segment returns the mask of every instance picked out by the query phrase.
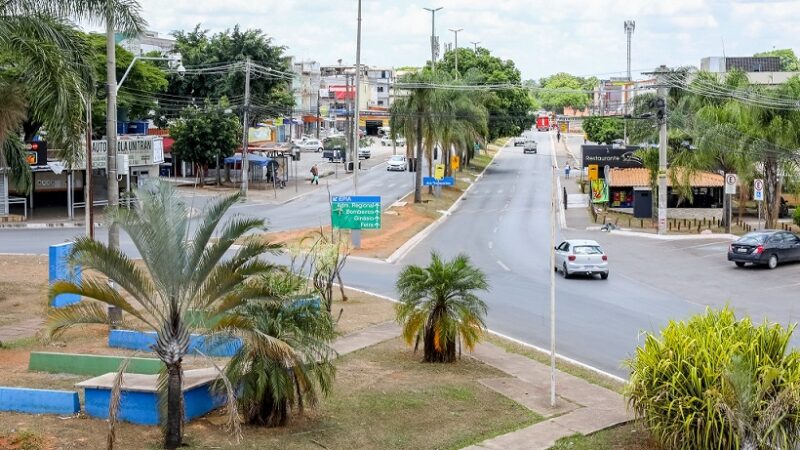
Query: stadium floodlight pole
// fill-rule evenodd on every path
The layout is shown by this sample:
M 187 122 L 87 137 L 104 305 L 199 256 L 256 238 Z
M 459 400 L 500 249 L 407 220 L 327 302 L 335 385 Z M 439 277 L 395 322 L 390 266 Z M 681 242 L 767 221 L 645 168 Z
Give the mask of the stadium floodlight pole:
M 435 8 L 422 8 L 432 13 L 431 44 L 431 57 L 432 71 L 435 71 L 436 55 L 435 29 L 435 13 L 438 11 L 443 9 L 443 7 L 439 7 Z
M 455 29 L 451 28 L 448 30 L 454 33 L 455 45 L 455 65 L 456 79 L 460 78 L 459 77 L 458 64 L 458 33 L 464 29 L 462 28 L 457 28 Z
M 479 43 L 480 45 L 481 41 L 471 41 L 471 45 L 472 43 L 474 47 L 474 52 L 477 53 L 478 49 L 478 45 Z

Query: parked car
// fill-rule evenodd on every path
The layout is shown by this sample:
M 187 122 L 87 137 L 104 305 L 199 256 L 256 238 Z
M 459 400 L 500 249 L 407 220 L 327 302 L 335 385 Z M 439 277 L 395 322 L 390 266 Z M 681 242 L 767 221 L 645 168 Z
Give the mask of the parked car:
M 521 136 L 519 137 L 515 137 L 514 140 L 514 147 L 523 146 L 525 142 L 525 138 Z
M 312 138 L 304 138 L 299 141 L 293 142 L 293 147 L 302 151 L 307 151 L 322 152 L 324 149 L 323 142 L 318 139 Z
M 574 239 L 563 241 L 560 245 L 555 248 L 555 271 L 561 270 L 564 278 L 569 278 L 574 275 L 579 274 L 583 274 L 592 276 L 597 274 L 604 280 L 608 278 L 609 274 L 608 257 L 599 244 L 593 240 L 580 240 Z
M 380 140 L 381 147 L 382 146 L 390 146 L 392 145 L 392 141 L 391 137 L 387 136 L 383 136 Z M 396 146 L 404 146 L 406 145 L 406 141 L 404 137 L 396 137 L 395 142 Z
M 344 136 L 334 136 L 326 138 L 323 142 L 323 152 L 322 157 L 329 160 L 331 162 L 335 162 L 344 161 L 346 157 L 345 155 L 346 149 L 346 140 Z
M 403 155 L 393 155 L 387 162 L 387 171 L 405 171 L 407 168 L 407 158 Z
M 800 261 L 800 238 L 793 233 L 779 230 L 761 230 L 746 234 L 730 244 L 728 252 L 728 261 L 733 261 L 737 267 L 744 267 L 748 262 L 757 265 L 765 265 L 770 269 L 776 268 L 780 262 Z

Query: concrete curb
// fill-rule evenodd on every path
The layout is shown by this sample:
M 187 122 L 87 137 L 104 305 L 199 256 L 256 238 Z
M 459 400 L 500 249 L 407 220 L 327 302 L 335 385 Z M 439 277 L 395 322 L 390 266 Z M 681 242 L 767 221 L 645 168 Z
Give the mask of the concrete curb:
M 561 361 L 566 363 L 575 365 L 597 374 L 622 383 L 627 383 L 628 380 L 604 371 L 600 369 L 565 356 L 556 353 L 556 358 Z M 550 354 L 549 350 L 543 348 L 520 340 L 489 329 L 487 329 L 488 333 L 502 338 L 532 349 L 544 354 Z M 368 290 L 349 286 L 344 286 L 348 289 L 395 303 L 399 303 L 399 300 L 385 295 L 375 293 Z M 338 286 L 338 282 L 333 284 Z
M 507 141 L 497 152 L 489 163 L 470 185 L 462 193 L 445 213 L 435 221 L 416 234 L 393 253 L 386 259 L 387 263 L 393 264 L 403 257 L 444 222 L 460 204 L 465 196 L 478 182 L 483 176 L 486 170 L 493 164 L 495 159 L 507 148 L 510 141 Z
M 741 236 L 730 234 L 704 234 L 682 235 L 661 235 L 634 231 L 622 230 L 613 230 L 608 232 L 615 235 L 646 238 L 657 240 L 669 240 L 673 241 L 682 240 L 720 239 L 725 239 L 736 240 Z

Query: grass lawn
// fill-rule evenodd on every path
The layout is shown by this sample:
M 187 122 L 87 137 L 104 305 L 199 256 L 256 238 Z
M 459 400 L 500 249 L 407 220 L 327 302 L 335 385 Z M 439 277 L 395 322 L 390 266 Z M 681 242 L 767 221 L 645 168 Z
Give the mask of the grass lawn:
M 289 426 L 279 429 L 244 427 L 244 441 L 237 445 L 220 425 L 215 415 L 192 422 L 186 427 L 187 449 L 306 449 L 310 448 L 349 449 L 455 449 L 532 424 L 541 419 L 537 415 L 478 383 L 479 379 L 505 376 L 500 372 L 468 357 L 452 365 L 421 364 L 421 354 L 414 354 L 399 338 L 345 356 L 338 360 L 336 381 L 331 396 L 321 401 L 319 407 L 292 421 Z M 0 436 L 12 437 L 12 432 L 30 433 L 42 439 L 27 439 L 33 442 L 52 442 L 52 448 L 83 449 L 103 448 L 108 425 L 104 421 L 82 418 L 63 419 L 53 416 L 40 416 L 0 413 Z M 121 424 L 117 427 L 118 449 L 158 448 L 160 436 L 158 428 Z M 51 446 L 37 445 L 29 449 L 43 449 Z
M 549 450 L 660 450 L 660 448 L 650 437 L 649 433 L 636 423 L 632 423 L 604 430 L 589 436 L 581 436 L 577 435 L 561 439 Z

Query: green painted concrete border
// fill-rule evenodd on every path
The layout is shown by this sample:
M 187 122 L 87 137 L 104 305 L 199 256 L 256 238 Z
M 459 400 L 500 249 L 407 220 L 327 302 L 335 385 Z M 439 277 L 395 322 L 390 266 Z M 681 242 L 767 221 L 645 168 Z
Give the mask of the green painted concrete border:
M 82 354 L 47 352 L 31 352 L 28 370 L 55 373 L 61 373 L 96 376 L 118 371 L 124 357 L 115 356 Z M 130 357 L 126 373 L 149 374 L 158 374 L 162 366 L 161 360 L 153 358 Z

